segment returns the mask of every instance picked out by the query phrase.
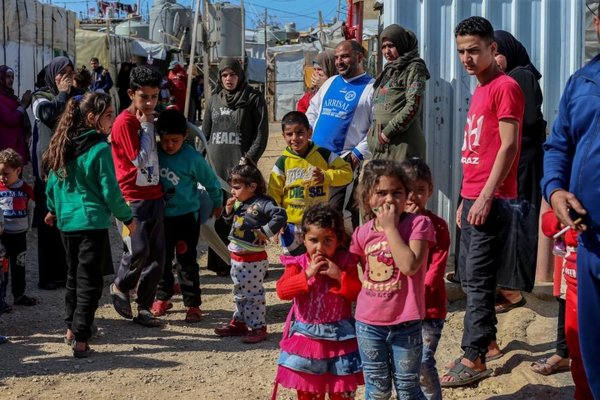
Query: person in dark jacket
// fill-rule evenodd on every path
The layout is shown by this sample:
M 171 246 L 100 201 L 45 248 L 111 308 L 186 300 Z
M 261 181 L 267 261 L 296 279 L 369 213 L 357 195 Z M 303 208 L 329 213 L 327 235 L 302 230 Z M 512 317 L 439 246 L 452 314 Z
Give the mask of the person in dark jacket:
M 97 92 L 109 93 L 109 92 L 113 85 L 113 82 L 111 77 L 109 71 L 99 64 L 99 59 L 93 56 L 90 60 L 90 64 L 92 71 L 92 81 L 91 90 Z
M 600 399 L 600 348 L 597 335 L 600 330 L 600 200 L 600 152 L 598 99 L 600 95 L 600 54 L 594 57 L 588 64 L 579 70 L 568 80 L 560 101 L 559 111 L 550 135 L 544 145 L 544 153 L 542 188 L 544 196 L 554 211 L 559 222 L 580 232 L 578 237 L 577 260 L 578 309 L 579 335 L 582 358 L 589 385 L 595 399 Z M 594 6 L 594 30 L 600 41 L 600 19 Z
M 543 98 L 539 82 L 541 75 L 532 63 L 524 46 L 511 33 L 498 29 L 494 34 L 497 45 L 496 61 L 501 70 L 517 82 L 524 94 L 525 102 L 522 131 L 522 137 L 517 176 L 518 194 L 518 202 L 517 231 L 507 243 L 508 246 L 504 263 L 498 273 L 498 286 L 500 290 L 496 306 L 496 313 L 501 313 L 523 304 L 525 300 L 520 291 L 531 292 L 534 286 L 536 263 L 536 252 L 538 237 L 538 225 L 541 202 L 540 182 L 542 175 L 543 151 L 542 146 L 546 138 L 546 124 L 541 109 Z
M 66 281 L 67 268 L 65 251 L 57 228 L 46 225 L 43 221 L 47 212 L 45 191 L 46 187 L 45 180 L 46 175 L 41 165 L 42 155 L 48 147 L 56 122 L 64 110 L 67 102 L 73 94 L 73 76 L 74 70 L 73 63 L 66 57 L 60 56 L 55 58 L 44 68 L 43 81 L 44 86 L 34 93 L 32 107 L 35 120 L 31 146 L 32 152 L 31 156 L 33 171 L 35 177 L 34 194 L 36 201 L 33 223 L 38 229 L 38 259 L 39 275 L 38 288 L 49 290 L 55 289 L 57 285 L 64 285 Z
M 207 104 L 202 126 L 203 133 L 206 137 L 208 145 L 207 151 L 209 163 L 213 168 L 218 176 L 225 182 L 231 169 L 236 166 L 244 155 L 257 162 L 265 150 L 268 138 L 268 117 L 266 104 L 263 94 L 248 85 L 240 63 L 235 58 L 224 58 L 219 65 L 219 79 L 217 87 Z M 208 269 L 222 276 L 228 276 L 230 268 L 216 253 L 209 249 L 208 260 Z M 229 226 L 220 218 L 215 223 L 215 229 L 224 242 L 228 245 Z
M 419 56 L 417 39 L 414 33 L 396 24 L 391 24 L 383 30 L 381 36 L 381 44 L 382 52 L 387 61 L 384 69 L 373 84 L 374 89 L 373 100 L 374 105 L 373 122 L 368 134 L 367 141 L 374 159 L 389 159 L 401 162 L 408 158 L 415 157 L 426 159 L 426 145 L 421 124 L 422 104 L 426 81 L 430 76 L 425 63 Z

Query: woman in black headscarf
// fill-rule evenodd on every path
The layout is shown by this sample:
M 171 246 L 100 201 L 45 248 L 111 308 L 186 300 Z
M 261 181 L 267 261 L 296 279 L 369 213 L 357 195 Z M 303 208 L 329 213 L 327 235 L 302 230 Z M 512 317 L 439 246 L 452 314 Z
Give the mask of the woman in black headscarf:
M 335 51 L 327 49 L 319 53 L 315 58 L 313 62 L 313 72 L 311 78 L 311 87 L 307 90 L 302 98 L 298 101 L 296 110 L 305 114 L 310 104 L 310 101 L 314 95 L 326 80 L 330 77 L 339 74 L 335 65 Z
M 426 80 L 430 77 L 426 64 L 419 56 L 417 39 L 414 33 L 396 24 L 391 24 L 381 32 L 381 43 L 382 53 L 388 62 L 373 84 L 374 89 L 373 100 L 374 105 L 373 118 L 373 123 L 367 137 L 368 146 L 373 155 L 373 159 L 386 159 L 401 161 L 414 156 L 425 160 L 426 152 L 426 145 L 421 124 L 422 103 Z
M 66 57 L 60 56 L 55 58 L 44 68 L 43 79 L 43 86 L 33 94 L 32 108 L 35 120 L 31 146 L 32 165 L 35 178 L 34 193 L 36 201 L 33 223 L 38 229 L 38 257 L 39 279 L 38 286 L 42 289 L 53 290 L 58 285 L 63 285 L 66 281 L 66 256 L 58 229 L 44 224 L 44 218 L 47 214 L 45 190 L 45 174 L 41 166 L 42 154 L 47 150 L 56 122 L 64 110 L 67 102 L 72 95 L 74 64 Z M 38 77 L 42 76 L 41 72 Z
M 206 137 L 208 145 L 208 161 L 215 171 L 218 177 L 225 181 L 230 170 L 239 163 L 242 156 L 250 157 L 254 162 L 258 162 L 267 145 L 268 135 L 268 117 L 266 103 L 262 93 L 250 87 L 246 81 L 244 73 L 240 63 L 235 58 L 224 58 L 219 65 L 219 78 L 217 87 L 207 104 L 202 125 L 203 132 Z M 208 261 L 208 269 L 222 276 L 229 275 L 230 266 L 209 248 Z M 221 218 L 215 222 L 215 229 L 226 244 L 230 228 Z

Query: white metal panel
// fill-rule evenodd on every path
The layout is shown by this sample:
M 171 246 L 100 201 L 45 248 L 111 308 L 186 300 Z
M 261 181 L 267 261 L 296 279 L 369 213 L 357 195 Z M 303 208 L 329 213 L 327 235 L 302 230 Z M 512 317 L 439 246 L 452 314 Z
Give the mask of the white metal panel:
M 557 114 L 560 96 L 569 76 L 582 66 L 584 54 L 584 28 L 585 0 L 384 0 L 383 27 L 396 23 L 415 32 L 419 40 L 421 57 L 426 61 L 431 77 L 427 84 L 423 115 L 424 130 L 427 142 L 427 161 L 433 173 L 436 190 L 430 204 L 431 209 L 450 222 L 454 221 L 454 211 L 459 193 L 461 177 L 460 153 L 466 116 L 471 95 L 476 85 L 476 79 L 466 74 L 458 59 L 453 31 L 455 26 L 463 19 L 473 15 L 480 15 L 490 20 L 495 29 L 508 30 L 525 45 L 533 62 L 543 75 L 540 82 L 544 96 L 543 112 L 550 128 Z

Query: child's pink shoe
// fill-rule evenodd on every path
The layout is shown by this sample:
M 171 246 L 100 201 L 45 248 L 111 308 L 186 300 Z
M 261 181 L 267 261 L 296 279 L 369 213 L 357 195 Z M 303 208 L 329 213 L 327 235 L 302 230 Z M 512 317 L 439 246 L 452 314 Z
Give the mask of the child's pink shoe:
M 202 312 L 199 307 L 189 307 L 186 314 L 185 321 L 185 322 L 190 323 L 196 323 L 201 321 L 202 319 Z
M 155 300 L 150 311 L 154 317 L 157 317 L 165 315 L 167 310 L 172 309 L 173 305 L 170 301 L 166 300 Z
M 248 329 L 245 323 L 232 320 L 229 324 L 220 326 L 215 328 L 214 332 L 218 335 L 223 337 L 240 336 L 246 336 L 248 333 Z
M 248 344 L 253 344 L 258 343 L 267 339 L 267 328 L 266 326 L 258 329 L 253 329 L 248 333 L 244 339 L 242 339 L 242 342 Z

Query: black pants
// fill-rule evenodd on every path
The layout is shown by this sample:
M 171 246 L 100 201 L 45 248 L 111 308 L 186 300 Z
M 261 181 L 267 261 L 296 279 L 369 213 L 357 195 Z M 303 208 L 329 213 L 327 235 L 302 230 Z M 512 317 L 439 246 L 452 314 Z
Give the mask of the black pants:
M 4 293 L 6 293 L 6 288 L 8 284 L 9 274 L 11 279 L 11 285 L 13 297 L 16 299 L 25 293 L 26 283 L 26 232 L 18 233 L 5 233 L 0 236 L 0 240 L 6 252 L 6 257 L 8 261 L 9 269 L 4 275 Z
M 207 269 L 216 273 L 230 272 L 230 265 L 225 261 L 221 259 L 218 254 L 209 247 L 208 253 L 207 264 Z M 231 226 L 226 223 L 222 217 L 221 217 L 215 221 L 214 227 L 216 232 L 221 239 L 225 243 L 226 247 L 229 243 L 228 237 L 231 229 Z M 223 204 L 225 204 L 228 197 L 227 193 L 223 190 Z
M 510 204 L 509 200 L 493 199 L 488 217 L 483 225 L 475 226 L 468 223 L 467 216 L 475 200 L 463 199 L 463 206 L 461 220 L 462 229 L 461 234 L 459 267 L 462 287 L 467 296 L 467 301 L 464 319 L 464 331 L 461 345 L 465 353 L 465 358 L 473 361 L 479 357 L 485 362 L 485 355 L 491 340 L 495 337 L 496 331 L 495 301 L 497 272 L 501 262 L 504 242 L 509 232 Z
M 132 201 L 130 205 L 137 227 L 131 238 L 131 248 L 123 254 L 115 282 L 118 289 L 123 292 L 127 292 L 137 287 L 137 298 L 138 308 L 149 310 L 155 298 L 157 286 L 162 277 L 165 259 L 164 210 L 164 199 L 146 200 Z
M 565 299 L 557 298 L 559 305 L 557 322 L 556 345 L 556 354 L 563 358 L 569 358 L 569 351 L 567 345 L 565 330 L 565 323 L 566 303 Z
M 57 282 L 66 282 L 67 270 L 66 256 L 60 232 L 56 226 L 49 226 L 44 223 L 44 218 L 48 211 L 46 205 L 45 184 L 42 180 L 36 179 L 34 187 L 34 194 L 36 202 L 33 221 L 38 230 L 38 270 L 39 276 L 38 281 L 40 285 Z
M 351 215 L 352 226 L 355 228 L 360 225 L 360 215 L 358 207 L 355 201 L 355 193 L 360 174 L 359 172 L 355 172 L 353 181 L 345 186 L 330 187 L 329 192 L 329 204 L 337 210 L 341 210 L 349 212 Z M 349 154 L 343 159 L 351 164 L 351 155 Z M 346 199 L 348 191 L 350 191 L 348 201 Z
M 68 328 L 72 330 L 77 341 L 87 342 L 91 335 L 91 328 L 102 292 L 103 286 L 103 267 L 107 264 L 112 264 L 109 236 L 107 229 L 62 232 L 62 239 L 67 255 L 68 272 L 67 276 L 65 302 L 66 316 L 65 321 Z
M 169 300 L 174 294 L 173 286 L 174 284 L 174 277 L 171 265 L 175 255 L 178 263 L 177 272 L 182 291 L 183 298 L 183 302 L 186 307 L 199 307 L 201 304 L 201 294 L 199 278 L 199 266 L 197 262 L 197 254 L 196 247 L 198 242 L 200 225 L 198 220 L 194 213 L 190 213 L 185 215 L 170 217 L 166 217 L 164 222 L 165 232 L 166 261 L 162 279 L 159 283 L 156 298 L 159 300 Z

